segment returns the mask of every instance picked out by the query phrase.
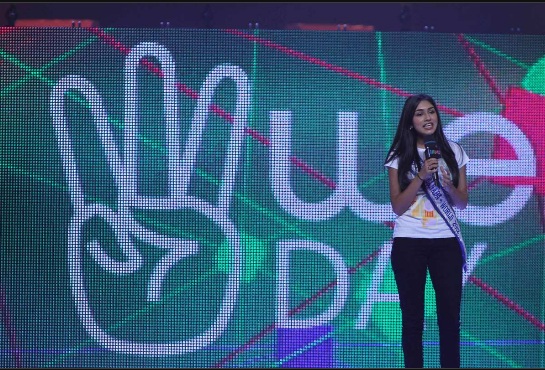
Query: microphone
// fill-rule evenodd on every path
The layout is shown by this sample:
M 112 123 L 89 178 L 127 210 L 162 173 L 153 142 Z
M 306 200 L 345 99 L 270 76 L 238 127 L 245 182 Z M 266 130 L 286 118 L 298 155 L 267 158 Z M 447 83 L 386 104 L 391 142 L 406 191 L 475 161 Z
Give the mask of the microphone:
M 434 135 L 425 135 L 424 137 L 425 153 L 425 157 L 426 159 L 433 158 L 437 158 L 437 159 L 441 158 L 441 153 L 433 136 Z M 436 186 L 440 186 L 439 176 L 438 171 L 434 173 L 433 172 L 432 176 Z

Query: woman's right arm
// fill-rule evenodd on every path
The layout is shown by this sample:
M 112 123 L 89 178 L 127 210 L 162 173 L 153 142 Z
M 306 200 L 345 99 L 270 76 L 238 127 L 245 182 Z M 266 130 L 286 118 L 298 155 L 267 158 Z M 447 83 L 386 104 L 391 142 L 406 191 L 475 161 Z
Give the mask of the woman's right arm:
M 390 167 L 388 167 L 389 181 L 390 193 L 390 197 L 392 208 L 395 214 L 399 216 L 409 209 L 415 198 L 418 191 L 422 184 L 424 177 L 420 172 L 412 180 L 408 187 L 401 193 L 398 177 L 398 169 Z

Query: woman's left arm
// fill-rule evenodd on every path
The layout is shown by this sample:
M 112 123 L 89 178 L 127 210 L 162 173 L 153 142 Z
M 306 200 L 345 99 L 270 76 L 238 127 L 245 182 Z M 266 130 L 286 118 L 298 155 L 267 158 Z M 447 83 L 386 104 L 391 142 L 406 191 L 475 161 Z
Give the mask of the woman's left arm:
M 442 166 L 440 168 L 443 174 L 442 183 L 443 189 L 448 193 L 452 200 L 455 207 L 461 210 L 465 209 L 467 205 L 468 201 L 467 177 L 466 174 L 466 164 L 459 169 L 459 178 L 458 185 L 459 186 L 455 187 L 452 181 L 450 176 L 450 172 Z

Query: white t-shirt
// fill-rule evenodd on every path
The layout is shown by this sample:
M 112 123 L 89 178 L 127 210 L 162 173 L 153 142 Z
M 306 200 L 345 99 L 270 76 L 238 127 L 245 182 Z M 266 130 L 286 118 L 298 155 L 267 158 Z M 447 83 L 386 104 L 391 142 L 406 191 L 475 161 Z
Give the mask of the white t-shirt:
M 415 199 L 408 210 L 396 218 L 393 237 L 428 238 L 447 238 L 455 236 L 441 216 L 435 210 L 432 204 L 428 199 L 424 191 L 421 187 L 418 191 Z M 461 168 L 469 162 L 469 158 L 466 153 L 460 145 L 449 141 L 450 146 L 454 152 L 458 167 Z M 398 157 L 385 164 L 386 167 L 398 168 Z M 448 168 L 444 160 L 440 157 L 438 165 Z M 421 158 L 424 159 L 424 149 L 418 148 L 418 152 Z M 410 172 L 407 177 L 411 180 L 415 177 Z M 440 170 L 438 173 L 441 179 L 442 175 Z

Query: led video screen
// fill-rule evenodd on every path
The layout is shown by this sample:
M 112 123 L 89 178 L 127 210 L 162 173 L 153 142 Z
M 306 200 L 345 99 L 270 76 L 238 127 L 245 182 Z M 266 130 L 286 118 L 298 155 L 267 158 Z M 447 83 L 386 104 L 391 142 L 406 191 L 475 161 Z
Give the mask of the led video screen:
M 463 146 L 470 159 L 468 165 L 469 207 L 457 212 L 468 253 L 462 298 L 461 359 L 463 367 L 545 367 L 544 203 L 545 119 L 545 37 L 536 35 L 452 34 L 442 33 L 179 29 L 11 28 L 0 30 L 0 57 L 1 281 L 0 367 L 326 367 L 351 368 L 403 367 L 399 300 L 389 260 L 395 216 L 391 208 L 385 160 L 406 96 L 423 92 L 436 98 L 447 137 Z M 424 345 L 426 366 L 439 367 L 439 339 L 433 287 L 428 280 L 426 290 Z

